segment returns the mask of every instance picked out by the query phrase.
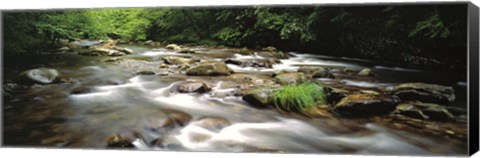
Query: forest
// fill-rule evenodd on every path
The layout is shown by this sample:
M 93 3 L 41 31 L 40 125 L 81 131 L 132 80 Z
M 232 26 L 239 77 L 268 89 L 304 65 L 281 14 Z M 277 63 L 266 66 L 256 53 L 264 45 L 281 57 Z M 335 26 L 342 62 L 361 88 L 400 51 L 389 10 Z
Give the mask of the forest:
M 119 39 L 125 41 L 142 41 L 151 40 L 169 43 L 186 43 L 255 48 L 261 48 L 272 46 L 284 51 L 297 51 L 328 55 L 370 59 L 400 63 L 409 63 L 404 66 L 420 66 L 428 68 L 440 68 L 465 69 L 466 55 L 466 5 L 458 4 L 432 5 L 347 6 L 341 7 L 303 6 L 271 7 L 265 6 L 218 8 L 137 8 L 97 9 L 46 11 L 8 12 L 4 14 L 4 50 L 5 54 L 33 53 L 43 51 L 59 45 L 61 39 Z
M 408 155 L 438 155 L 461 156 L 468 154 L 467 67 L 467 3 L 351 5 L 335 6 L 311 5 L 270 6 L 122 8 L 10 11 L 2 12 L 3 36 L 2 129 L 4 145 L 64 148 L 126 149 L 178 151 L 305 153 Z

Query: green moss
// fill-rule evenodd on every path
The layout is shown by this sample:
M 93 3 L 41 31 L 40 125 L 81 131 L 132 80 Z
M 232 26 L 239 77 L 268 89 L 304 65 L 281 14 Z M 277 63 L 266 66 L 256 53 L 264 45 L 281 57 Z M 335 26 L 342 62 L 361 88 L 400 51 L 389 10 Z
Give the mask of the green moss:
M 315 83 L 311 83 L 307 82 L 309 83 L 304 83 L 295 85 L 293 84 L 285 86 L 273 92 L 273 96 L 272 96 L 275 106 L 278 110 L 290 112 L 294 111 L 301 112 L 311 108 L 315 107 L 320 104 L 326 104 L 326 94 L 321 86 Z

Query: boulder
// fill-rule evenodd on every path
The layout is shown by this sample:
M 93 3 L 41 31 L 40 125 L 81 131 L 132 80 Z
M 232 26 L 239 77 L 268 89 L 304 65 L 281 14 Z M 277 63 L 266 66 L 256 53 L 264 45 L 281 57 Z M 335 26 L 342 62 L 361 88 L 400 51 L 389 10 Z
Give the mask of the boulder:
M 306 80 L 306 77 L 304 73 L 300 72 L 282 72 L 275 74 L 275 76 L 274 77 L 276 81 L 277 82 L 281 84 L 297 84 L 302 82 Z
M 262 48 L 262 50 L 267 51 L 275 52 L 278 50 L 276 48 L 272 46 L 267 46 L 269 47 Z
M 230 75 L 233 71 L 229 68 L 227 66 L 225 63 L 213 61 L 207 61 L 199 64 L 188 69 L 187 68 L 186 74 L 192 76 L 222 76 L 220 75 L 226 76 Z
M 269 107 L 272 103 L 271 104 L 270 93 L 271 91 L 264 89 L 255 89 L 247 92 L 246 93 L 242 98 L 245 101 L 250 105 L 257 108 L 265 108 Z
M 400 104 L 396 107 L 396 111 L 395 113 L 406 116 L 417 119 L 428 119 L 430 118 L 426 115 L 418 108 L 413 105 L 409 104 Z
M 303 66 L 298 69 L 298 72 L 302 72 L 306 75 L 311 78 L 335 78 L 333 74 L 332 74 L 326 69 L 322 67 L 316 66 Z
M 338 103 L 334 106 L 333 111 L 337 114 L 344 116 L 350 116 L 355 117 L 360 116 L 369 116 L 387 114 L 395 109 L 399 100 L 398 98 L 391 96 L 382 95 L 362 94 L 351 94 L 344 98 Z
M 280 51 L 278 52 L 262 51 L 264 52 L 259 52 L 258 55 L 265 58 L 273 58 L 282 59 L 286 59 L 289 57 L 284 53 Z
M 170 44 L 165 47 L 166 49 L 177 50 L 181 50 L 181 47 L 175 44 Z
M 397 96 L 401 99 L 404 100 L 413 101 L 417 100 L 422 102 L 435 103 L 443 104 L 444 103 L 450 103 L 454 101 L 455 99 L 454 89 L 451 87 L 443 86 L 434 84 L 420 83 L 404 83 L 392 88 L 391 92 L 392 94 Z
M 373 76 L 374 75 L 373 70 L 372 70 L 369 68 L 365 68 L 361 70 L 358 74 L 358 75 L 363 76 Z
M 327 103 L 335 104 L 337 103 L 343 98 L 347 96 L 348 96 L 349 92 L 346 90 L 330 87 L 323 87 L 324 92 L 327 94 Z
M 166 56 L 168 57 L 164 57 L 163 59 L 166 64 L 181 65 L 186 65 L 191 64 L 196 62 L 197 61 L 191 58 L 187 58 L 175 56 Z
M 35 68 L 37 69 L 33 69 L 25 71 L 20 75 L 24 78 L 24 80 L 36 83 L 44 84 L 48 84 L 57 81 L 59 78 L 60 73 L 55 69 L 45 68 Z
M 176 91 L 180 93 L 188 93 L 197 92 L 202 93 L 210 91 L 212 87 L 209 85 L 203 82 L 191 81 L 184 81 L 186 82 L 182 82 L 173 87 L 174 89 L 174 91 Z
M 103 48 L 93 48 L 95 49 L 80 50 L 78 53 L 78 54 L 88 56 L 120 56 L 127 55 L 124 53 L 113 49 Z

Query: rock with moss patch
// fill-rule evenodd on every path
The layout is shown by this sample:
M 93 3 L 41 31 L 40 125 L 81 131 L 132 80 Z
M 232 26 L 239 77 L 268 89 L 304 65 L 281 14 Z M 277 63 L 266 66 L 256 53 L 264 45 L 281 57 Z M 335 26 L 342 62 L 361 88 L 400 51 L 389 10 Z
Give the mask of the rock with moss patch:
M 132 148 L 135 146 L 132 143 L 126 140 L 119 134 L 115 134 L 117 133 L 113 134 L 107 138 L 107 147 L 116 148 Z
M 267 108 L 271 106 L 272 104 L 270 96 L 271 90 L 265 89 L 255 89 L 251 90 L 248 90 L 242 98 L 245 101 L 250 105 L 257 108 Z
M 334 106 L 333 111 L 338 114 L 343 116 L 360 117 L 387 114 L 393 111 L 396 107 L 399 101 L 399 99 L 393 96 L 380 95 L 364 94 L 351 94 L 344 98 L 338 103 Z
M 358 75 L 363 76 L 373 76 L 374 74 L 372 69 L 368 68 L 365 68 L 361 70 L 358 74 Z
M 274 75 L 275 80 L 279 83 L 282 84 L 297 84 L 306 81 L 306 77 L 304 73 L 300 72 L 279 72 Z
M 188 69 L 187 68 L 186 74 L 192 76 L 226 76 L 230 75 L 233 71 L 229 68 L 227 66 L 225 63 L 213 61 L 206 61 L 199 64 Z
M 322 67 L 316 66 L 303 66 L 298 69 L 298 72 L 302 72 L 306 75 L 311 78 L 335 78 L 333 74 L 332 74 L 326 69 Z
M 416 100 L 424 102 L 433 103 L 437 103 L 441 104 L 446 103 L 450 103 L 454 101 L 455 99 L 454 89 L 451 87 L 443 86 L 434 84 L 420 83 L 406 83 L 398 85 L 391 90 L 391 93 L 399 97 L 400 99 L 405 100 L 414 101 Z

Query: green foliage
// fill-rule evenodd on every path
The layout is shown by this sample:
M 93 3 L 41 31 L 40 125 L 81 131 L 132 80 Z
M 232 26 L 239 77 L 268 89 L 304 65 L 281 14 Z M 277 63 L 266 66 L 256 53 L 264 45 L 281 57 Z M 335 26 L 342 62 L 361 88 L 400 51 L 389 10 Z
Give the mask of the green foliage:
M 289 85 L 285 86 L 278 90 L 274 91 L 273 95 L 273 99 L 275 106 L 278 110 L 293 111 L 299 111 L 301 112 L 308 109 L 315 107 L 319 104 L 323 104 L 326 103 L 326 94 L 323 90 L 323 88 L 315 83 L 303 83 L 296 85 Z

